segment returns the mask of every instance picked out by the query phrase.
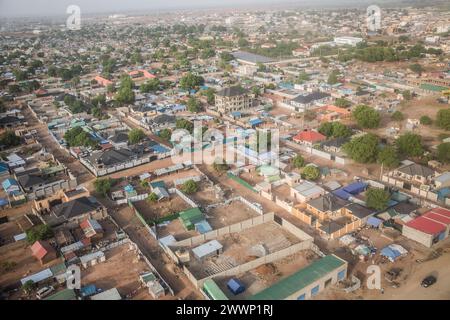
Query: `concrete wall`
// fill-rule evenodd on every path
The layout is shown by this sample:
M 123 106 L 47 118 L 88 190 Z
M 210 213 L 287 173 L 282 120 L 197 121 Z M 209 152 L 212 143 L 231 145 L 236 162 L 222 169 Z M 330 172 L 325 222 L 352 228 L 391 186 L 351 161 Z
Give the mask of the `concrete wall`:
M 249 219 L 243 221 L 238 223 L 223 227 L 219 229 L 216 229 L 201 235 L 192 237 L 175 243 L 170 247 L 174 248 L 190 246 L 195 246 L 200 244 L 208 240 L 216 239 L 217 237 L 228 234 L 242 231 L 264 223 L 270 222 L 274 220 L 274 213 L 268 213 L 263 215 Z
M 402 229 L 402 235 L 423 245 L 430 248 L 432 246 L 433 242 L 433 236 L 422 232 L 408 226 L 404 225 Z

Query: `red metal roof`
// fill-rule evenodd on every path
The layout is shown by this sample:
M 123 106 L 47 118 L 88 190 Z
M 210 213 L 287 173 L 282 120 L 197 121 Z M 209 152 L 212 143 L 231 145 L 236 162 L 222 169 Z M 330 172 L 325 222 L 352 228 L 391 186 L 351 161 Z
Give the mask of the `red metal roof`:
M 320 133 L 315 131 L 310 130 L 306 130 L 299 133 L 295 136 L 292 138 L 295 140 L 305 141 L 312 142 L 322 141 L 326 139 L 326 137 Z
M 425 216 L 430 219 L 435 221 L 446 225 L 450 225 L 450 217 L 447 217 L 433 212 L 429 212 L 424 215 Z
M 431 235 L 435 235 L 440 233 L 444 231 L 447 227 L 445 225 L 434 221 L 434 220 L 430 219 L 425 216 L 421 216 L 405 224 L 407 226 L 417 230 Z
M 35 257 L 40 260 L 45 257 L 45 255 L 49 252 L 51 248 L 47 243 L 39 241 L 36 241 L 31 247 L 32 252 Z
M 438 207 L 440 208 L 435 208 L 429 211 L 440 214 L 441 215 L 443 215 L 450 218 L 450 210 L 449 210 L 442 208 Z

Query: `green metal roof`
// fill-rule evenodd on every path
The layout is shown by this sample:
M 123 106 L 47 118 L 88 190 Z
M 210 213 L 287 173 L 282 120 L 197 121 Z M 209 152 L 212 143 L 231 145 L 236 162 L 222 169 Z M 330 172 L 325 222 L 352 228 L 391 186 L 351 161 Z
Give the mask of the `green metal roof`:
M 193 229 L 195 223 L 196 223 L 204 219 L 204 215 L 200 210 L 198 207 L 197 207 L 182 211 L 179 213 L 179 217 L 186 229 L 191 230 Z
M 256 294 L 249 298 L 251 300 L 283 300 L 298 291 L 304 288 L 345 264 L 344 261 L 333 255 L 328 255 L 291 275 L 281 280 L 270 287 Z
M 76 295 L 74 290 L 72 289 L 65 289 L 63 290 L 58 292 L 44 299 L 45 300 L 74 300 L 76 299 Z
M 441 92 L 449 89 L 449 88 L 441 86 L 425 83 L 424 83 L 420 85 L 420 88 L 426 90 L 430 91 Z
M 218 286 L 213 279 L 209 279 L 204 282 L 203 289 L 213 300 L 229 300 L 227 296 L 224 293 Z

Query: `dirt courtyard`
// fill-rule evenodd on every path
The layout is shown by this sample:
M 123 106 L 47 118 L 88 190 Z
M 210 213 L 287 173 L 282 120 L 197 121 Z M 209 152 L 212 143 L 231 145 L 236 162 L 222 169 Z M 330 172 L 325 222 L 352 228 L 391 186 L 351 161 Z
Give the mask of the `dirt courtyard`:
M 259 214 L 245 204 L 240 201 L 236 200 L 229 204 L 220 206 L 210 209 L 206 216 L 210 217 L 206 220 L 209 222 L 213 229 L 219 228 L 233 224 L 258 216 Z
M 133 296 L 139 294 L 140 299 L 153 299 L 146 289 L 142 288 L 139 279 L 139 274 L 150 270 L 144 261 L 139 259 L 136 252 L 129 249 L 129 244 L 124 244 L 105 252 L 106 257 L 106 261 L 82 270 L 81 286 L 85 286 L 90 284 L 94 284 L 105 291 L 115 287 L 124 299 L 128 294 Z M 145 294 L 141 292 L 142 290 Z

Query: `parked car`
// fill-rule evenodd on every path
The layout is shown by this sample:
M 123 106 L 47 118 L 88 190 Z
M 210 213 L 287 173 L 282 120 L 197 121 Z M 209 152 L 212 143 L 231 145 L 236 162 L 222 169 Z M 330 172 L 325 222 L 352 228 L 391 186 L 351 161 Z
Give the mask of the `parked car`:
M 429 275 L 431 276 L 428 276 L 422 280 L 421 285 L 422 287 L 426 288 L 432 285 L 437 281 L 436 277 Z
M 52 286 L 48 286 L 50 287 L 44 287 L 38 290 L 36 294 L 36 298 L 40 300 L 44 298 L 50 294 L 50 293 L 54 291 L 54 287 Z

